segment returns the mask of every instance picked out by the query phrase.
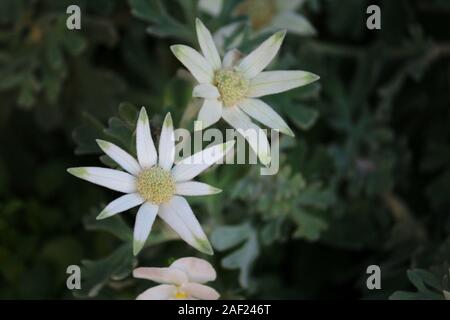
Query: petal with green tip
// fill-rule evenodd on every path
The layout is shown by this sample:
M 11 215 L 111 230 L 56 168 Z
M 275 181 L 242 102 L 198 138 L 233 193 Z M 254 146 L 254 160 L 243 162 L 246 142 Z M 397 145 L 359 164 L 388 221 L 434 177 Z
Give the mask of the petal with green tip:
M 157 154 L 155 146 L 151 135 L 149 121 L 145 108 L 143 107 L 140 112 L 137 125 L 136 132 L 136 143 L 137 155 L 139 163 L 142 168 L 149 168 L 156 164 L 157 158 Z
M 197 246 L 196 247 L 198 250 L 204 253 L 209 255 L 213 255 L 214 253 L 214 252 L 210 243 L 208 239 L 203 239 L 197 238 L 196 241 Z
M 222 190 L 211 186 L 205 183 L 203 183 L 195 181 L 188 181 L 184 182 L 180 182 L 176 183 L 175 192 L 177 195 L 188 196 L 193 196 L 208 195 L 220 193 Z
M 246 113 L 251 117 L 263 124 L 273 129 L 279 130 L 281 132 L 291 136 L 295 135 L 284 120 L 268 105 L 263 101 L 259 99 L 246 99 L 239 103 L 239 107 Z
M 211 66 L 213 70 L 217 70 L 217 69 L 221 68 L 221 60 L 215 44 L 214 43 L 212 36 L 209 30 L 205 26 L 200 19 L 196 18 L 196 30 L 199 43 L 201 49 L 204 56 Z
M 84 179 L 84 177 L 88 176 L 88 171 L 86 167 L 74 167 L 76 168 L 71 168 L 67 169 L 67 172 L 79 178 Z
M 259 73 L 256 77 L 251 80 L 248 94 L 248 97 L 259 97 L 278 93 L 290 90 L 299 87 L 307 85 L 319 79 L 319 76 L 309 72 L 301 71 L 296 71 L 267 71 Z
M 138 175 L 141 170 L 139 163 L 129 154 L 121 148 L 109 142 L 103 140 L 97 139 L 97 143 L 102 150 L 114 161 L 118 164 L 125 170 L 130 173 L 134 175 Z
M 202 130 L 214 124 L 219 121 L 222 115 L 222 108 L 223 110 L 222 102 L 216 99 L 205 99 L 199 113 L 197 121 L 197 127 L 195 127 L 195 131 Z
M 173 165 L 175 153 L 175 138 L 172 118 L 170 113 L 168 113 L 165 118 L 162 129 L 160 137 L 158 153 L 159 155 L 159 166 L 166 170 L 170 170 Z
M 186 242 L 193 247 L 202 252 L 208 254 L 212 254 L 212 249 L 206 236 L 202 228 L 187 202 L 183 197 L 178 196 L 174 196 L 168 203 L 161 205 L 158 215 Z
M 205 58 L 199 53 L 195 50 L 185 45 L 174 45 L 170 47 L 172 51 L 177 58 L 191 73 L 196 79 L 200 83 L 211 83 L 214 76 L 214 72 L 212 68 Z
M 237 132 L 243 136 L 247 141 L 251 149 L 257 154 L 259 159 L 262 164 L 267 165 L 271 162 L 270 151 L 270 146 L 266 135 L 262 129 L 252 122 L 250 118 L 237 106 L 232 108 L 225 108 L 222 116 L 224 120 L 237 130 Z
M 117 191 L 125 193 L 132 193 L 136 191 L 136 178 L 128 173 L 121 171 L 107 168 L 95 167 L 81 167 L 77 168 L 71 168 L 66 171 L 77 177 L 95 184 Z
M 137 193 L 131 193 L 122 196 L 116 199 L 109 203 L 97 217 L 96 219 L 99 220 L 104 219 L 137 206 L 143 203 L 144 199 Z
M 158 206 L 152 204 L 146 201 L 139 209 L 136 215 L 133 238 L 133 251 L 134 255 L 138 254 L 144 246 L 148 236 L 150 232 L 158 210 Z
M 225 144 L 221 144 L 209 147 L 202 151 L 198 152 L 191 156 L 184 159 L 174 166 L 172 170 L 172 174 L 176 182 L 187 181 L 192 179 L 222 158 L 234 144 L 234 141 L 230 141 Z
M 253 51 L 241 61 L 238 67 L 244 74 L 249 80 L 254 77 L 265 68 L 272 60 L 278 52 L 285 36 L 286 31 L 279 31 L 274 34 L 269 38 L 263 42 L 260 46 Z

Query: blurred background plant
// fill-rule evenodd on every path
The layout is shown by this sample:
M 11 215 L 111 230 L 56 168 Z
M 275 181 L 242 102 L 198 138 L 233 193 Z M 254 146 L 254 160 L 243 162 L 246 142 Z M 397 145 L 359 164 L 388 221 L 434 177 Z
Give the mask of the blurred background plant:
M 449 296 L 450 226 L 450 36 L 448 29 L 450 2 L 442 0 L 379 1 L 347 0 L 306 0 L 289 12 L 305 19 L 305 30 L 289 33 L 273 68 L 309 70 L 321 76 L 320 82 L 266 99 L 295 127 L 296 139 L 282 136 L 280 172 L 274 176 L 260 176 L 258 166 L 226 165 L 209 171 L 202 179 L 224 190 L 217 196 L 190 199 L 217 253 L 210 259 L 220 275 L 214 285 L 224 298 L 345 298 L 442 299 Z M 194 20 L 199 16 L 223 43 L 222 48 L 237 46 L 246 53 L 268 35 L 262 27 L 255 32 L 255 16 L 245 12 L 251 1 L 230 0 L 211 13 L 194 0 L 57 0 L 0 0 L 0 297 L 1 298 L 68 298 L 73 297 L 134 298 L 147 284 L 129 277 L 133 266 L 162 266 L 179 257 L 199 254 L 177 239 L 165 226 L 157 223 L 142 254 L 134 259 L 129 245 L 134 211 L 102 222 L 93 219 L 114 193 L 71 178 L 64 169 L 78 165 L 116 165 L 97 148 L 95 138 L 109 140 L 133 153 L 133 134 L 138 107 L 146 105 L 156 139 L 164 115 L 170 110 L 176 126 L 190 129 L 199 103 L 191 99 L 192 81 L 170 52 L 169 45 L 182 42 L 196 47 Z M 70 291 L 65 287 L 67 265 L 82 264 L 82 290 Z M 382 30 L 371 31 L 366 28 L 366 6 L 376 3 L 382 8 Z M 75 3 L 82 9 L 82 30 L 72 31 L 65 28 L 66 8 Z M 369 291 L 366 286 L 366 267 L 372 264 L 381 265 L 382 289 Z M 230 32 L 222 28 L 233 23 L 239 24 Z M 274 28 L 271 16 L 264 19 Z

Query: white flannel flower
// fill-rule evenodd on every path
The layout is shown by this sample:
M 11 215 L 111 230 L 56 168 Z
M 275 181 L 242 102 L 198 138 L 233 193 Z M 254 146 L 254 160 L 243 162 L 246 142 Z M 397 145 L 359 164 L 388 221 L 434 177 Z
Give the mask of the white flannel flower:
M 200 182 L 191 181 L 196 176 L 223 157 L 234 146 L 234 141 L 210 147 L 180 161 L 174 167 L 175 143 L 173 124 L 170 113 L 165 117 L 159 143 L 159 149 L 157 153 L 150 131 L 149 121 L 145 108 L 141 108 L 136 129 L 136 140 L 137 160 L 119 147 L 107 141 L 97 140 L 98 145 L 108 156 L 123 168 L 126 172 L 107 168 L 95 167 L 85 167 L 71 168 L 67 171 L 77 177 L 107 188 L 126 194 L 109 203 L 97 217 L 97 219 L 104 219 L 134 207 L 140 206 L 136 216 L 134 231 L 133 251 L 135 255 L 142 249 L 153 225 L 156 215 L 165 221 L 187 243 L 203 253 L 213 254 L 212 248 L 204 232 L 184 196 L 192 196 L 216 194 L 221 190 Z
M 289 135 L 295 135 L 286 123 L 272 108 L 259 98 L 263 96 L 286 91 L 298 87 L 306 85 L 319 79 L 317 75 L 303 71 L 262 71 L 270 63 L 277 53 L 285 36 L 285 31 L 276 32 L 251 53 L 241 59 L 238 50 L 232 50 L 227 53 L 222 61 L 209 31 L 198 18 L 196 22 L 197 35 L 202 54 L 187 45 L 174 45 L 170 47 L 174 54 L 189 71 L 199 83 L 193 90 L 193 96 L 205 99 L 197 117 L 202 127 L 195 127 L 196 131 L 208 127 L 222 118 L 244 136 L 263 164 L 268 164 L 270 160 L 270 151 L 267 137 L 259 127 L 251 121 L 250 117 L 267 126 Z M 253 130 L 257 135 L 247 133 Z
M 286 29 L 288 33 L 303 36 L 310 36 L 316 34 L 316 30 L 306 18 L 297 12 L 304 4 L 306 0 L 245 0 L 238 5 L 235 14 L 248 16 L 253 32 L 257 34 L 280 29 Z M 199 7 L 204 11 L 214 16 L 218 16 L 222 9 L 224 0 L 200 0 Z M 238 23 L 233 23 L 223 29 L 223 34 L 217 35 L 217 37 L 226 36 L 233 33 L 239 25 Z
M 209 262 L 195 257 L 181 258 L 172 263 L 168 268 L 153 268 L 141 267 L 134 270 L 132 275 L 136 278 L 151 280 L 161 284 L 146 290 L 135 299 L 140 300 L 179 300 L 216 300 L 220 297 L 216 290 L 203 284 L 216 279 L 216 272 Z

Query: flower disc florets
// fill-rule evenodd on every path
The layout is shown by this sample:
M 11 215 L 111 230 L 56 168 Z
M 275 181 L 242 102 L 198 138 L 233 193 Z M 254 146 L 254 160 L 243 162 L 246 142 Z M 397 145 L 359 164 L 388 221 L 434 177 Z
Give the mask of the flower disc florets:
M 249 88 L 249 82 L 244 76 L 241 72 L 235 70 L 229 69 L 220 69 L 215 72 L 214 77 L 214 83 L 218 90 L 220 94 L 223 104 L 227 107 L 236 105 L 236 103 L 245 98 Z
M 139 175 L 137 181 L 137 190 L 142 197 L 146 200 L 154 204 L 158 205 L 166 202 L 171 199 L 175 191 L 175 183 L 170 172 L 163 169 L 157 166 L 151 167 L 153 168 L 143 170 Z

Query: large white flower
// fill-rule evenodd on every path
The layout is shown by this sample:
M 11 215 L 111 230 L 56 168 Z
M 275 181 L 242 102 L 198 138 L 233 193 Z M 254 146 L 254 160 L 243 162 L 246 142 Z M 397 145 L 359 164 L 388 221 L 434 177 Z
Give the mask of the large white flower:
M 137 297 L 138 300 L 172 300 L 176 299 L 189 300 L 216 300 L 220 297 L 216 290 L 203 284 L 216 279 L 216 272 L 209 262 L 195 257 L 181 258 L 172 263 L 168 268 L 153 268 L 141 267 L 134 270 L 132 275 L 136 278 L 147 279 L 161 284 L 146 290 Z
M 190 181 L 196 176 L 223 157 L 234 145 L 234 141 L 210 147 L 180 161 L 174 167 L 175 144 L 173 124 L 170 112 L 165 118 L 160 137 L 158 154 L 153 141 L 150 130 L 149 121 L 145 108 L 141 108 L 136 129 L 136 140 L 137 160 L 119 147 L 107 141 L 97 140 L 98 145 L 106 154 L 127 172 L 99 167 L 85 167 L 71 168 L 67 171 L 77 177 L 113 190 L 122 192 L 126 194 L 109 203 L 96 219 L 103 219 L 140 205 L 135 221 L 134 232 L 133 251 L 135 255 L 142 249 L 153 225 L 156 215 L 163 219 L 186 242 L 200 251 L 209 254 L 214 253 L 204 232 L 184 196 L 193 196 L 215 194 L 221 190 L 200 182 Z
M 256 49 L 248 55 L 242 58 L 238 50 L 232 50 L 227 53 L 222 61 L 209 31 L 198 18 L 196 22 L 197 35 L 202 54 L 192 48 L 185 45 L 175 45 L 171 46 L 173 53 L 190 72 L 199 83 L 193 90 L 193 96 L 205 99 L 197 117 L 202 126 L 196 130 L 208 127 L 222 118 L 239 132 L 257 131 L 257 135 L 242 134 L 248 141 L 251 148 L 257 153 L 260 160 L 263 164 L 268 164 L 270 160 L 270 152 L 267 138 L 259 127 L 251 121 L 250 117 L 269 127 L 289 135 L 295 135 L 283 119 L 268 105 L 258 98 L 268 95 L 285 91 L 308 84 L 319 79 L 318 75 L 303 71 L 262 71 L 270 63 L 277 53 L 285 36 L 286 31 L 279 31 L 266 40 Z
M 309 21 L 301 14 L 296 11 L 304 5 L 305 0 L 243 0 L 236 8 L 235 15 L 245 15 L 249 18 L 253 32 L 257 34 L 278 29 L 286 29 L 288 33 L 304 36 L 316 35 L 316 31 Z M 204 11 L 214 16 L 218 16 L 222 9 L 224 0 L 199 0 L 199 7 Z M 224 31 L 222 32 L 224 36 L 231 34 L 236 30 L 238 23 L 233 23 L 225 27 Z

